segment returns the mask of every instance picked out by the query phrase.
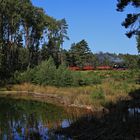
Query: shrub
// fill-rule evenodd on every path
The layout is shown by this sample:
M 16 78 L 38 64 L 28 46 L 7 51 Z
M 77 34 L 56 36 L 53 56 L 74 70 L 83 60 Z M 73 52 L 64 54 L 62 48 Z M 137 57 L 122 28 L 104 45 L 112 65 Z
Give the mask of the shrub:
M 88 75 L 90 74 L 85 73 L 81 73 L 80 78 L 79 76 L 80 81 L 79 79 L 79 85 L 90 85 L 97 84 L 101 84 L 101 77 L 92 73 L 93 74 Z
M 41 85 L 51 85 L 60 87 L 75 86 L 82 86 L 96 84 L 100 84 L 101 82 L 101 77 L 95 73 L 88 73 L 72 71 L 68 69 L 65 65 L 60 65 L 57 69 L 54 63 L 53 58 L 50 57 L 48 61 L 44 61 L 39 65 L 32 69 L 26 69 L 28 70 L 22 73 L 16 72 L 15 71 L 14 78 L 15 83 L 18 83 L 29 82 Z
M 34 81 L 35 73 L 35 69 L 27 69 L 27 71 L 26 71 L 22 73 L 21 73 L 17 71 L 14 73 L 14 78 L 13 79 L 15 80 L 12 80 L 16 83 L 30 82 L 33 82 Z
M 72 86 L 77 86 L 82 85 L 82 83 L 81 76 L 82 76 L 80 72 L 72 72 L 73 81 Z
M 55 79 L 55 85 L 58 86 L 63 86 L 61 87 L 67 86 L 71 86 L 73 82 L 72 72 L 68 69 L 67 69 L 65 65 L 60 65 L 56 72 Z
M 48 61 L 43 61 L 39 66 L 38 65 L 36 69 L 37 71 L 35 74 L 34 82 L 38 84 L 45 85 L 54 85 L 55 78 L 56 72 L 56 67 L 55 65 L 52 57 L 50 57 Z

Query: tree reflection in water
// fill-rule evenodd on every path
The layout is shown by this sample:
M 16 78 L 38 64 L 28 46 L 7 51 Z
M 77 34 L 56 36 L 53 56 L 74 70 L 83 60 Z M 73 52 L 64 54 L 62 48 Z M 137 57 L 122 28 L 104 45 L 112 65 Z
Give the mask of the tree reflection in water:
M 53 139 L 57 140 L 70 139 L 65 137 L 61 135 L 56 135 L 53 130 L 58 129 L 56 128 L 60 127 L 64 128 L 69 126 L 72 121 L 73 117 L 73 113 L 71 116 L 70 113 L 74 111 L 68 111 L 66 112 L 64 108 L 60 107 L 50 104 L 44 103 L 40 103 L 36 101 L 31 101 L 19 100 L 8 98 L 0 98 L 0 139 L 5 140 L 44 140 Z

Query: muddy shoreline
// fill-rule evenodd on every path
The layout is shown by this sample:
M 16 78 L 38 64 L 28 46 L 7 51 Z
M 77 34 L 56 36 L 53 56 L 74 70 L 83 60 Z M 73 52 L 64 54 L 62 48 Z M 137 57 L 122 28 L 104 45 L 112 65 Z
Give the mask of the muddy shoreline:
M 89 111 L 93 112 L 95 111 L 92 107 L 92 106 L 85 105 L 81 105 L 71 104 L 65 101 L 65 97 L 61 97 L 55 94 L 41 93 L 36 92 L 24 91 L 0 91 L 0 97 L 7 97 L 19 99 L 34 100 L 42 102 L 46 102 L 61 106 L 68 107 L 73 107 L 82 109 L 89 110 Z M 98 111 L 103 109 L 104 108 L 99 108 Z

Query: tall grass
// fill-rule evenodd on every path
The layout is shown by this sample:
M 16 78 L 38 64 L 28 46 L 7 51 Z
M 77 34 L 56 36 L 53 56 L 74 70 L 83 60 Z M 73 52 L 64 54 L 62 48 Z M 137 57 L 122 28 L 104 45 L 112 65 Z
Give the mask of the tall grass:
M 46 94 L 53 95 L 53 97 L 59 97 L 60 101 L 64 102 L 63 103 L 68 105 L 73 104 L 80 106 L 78 105 L 88 105 L 96 107 L 94 108 L 101 106 L 102 103 L 109 102 L 116 102 L 118 99 L 128 97 L 129 92 L 130 92 L 133 90 L 140 88 L 140 85 L 134 86 L 136 85 L 131 84 L 127 84 L 127 90 L 124 88 L 126 85 L 122 86 L 124 85 L 118 86 L 121 85 L 117 82 L 113 84 L 111 82 L 109 83 L 103 83 L 100 85 L 96 85 L 80 87 L 70 87 L 64 88 L 66 87 L 60 87 L 48 86 L 44 86 L 34 85 L 27 83 L 20 85 L 14 85 L 11 90 L 26 91 L 24 90 L 29 91 L 36 92 Z
M 13 85 L 10 90 L 25 91 L 29 91 L 41 93 L 46 94 L 53 95 L 53 97 L 59 97 L 58 99 L 62 101 L 63 103 L 68 105 L 73 104 L 80 106 L 78 105 L 83 105 L 92 106 L 93 108 L 97 108 L 102 106 L 102 104 L 109 102 L 115 102 L 121 98 L 125 98 L 128 97 L 130 92 L 139 88 L 140 88 L 140 84 L 136 84 L 136 82 L 135 81 L 139 74 L 139 71 L 97 71 L 75 72 L 67 70 L 65 66 L 61 66 L 57 69 L 53 67 L 55 71 L 53 74 L 55 75 L 53 82 L 55 83 L 50 84 L 48 83 L 42 84 L 44 80 L 40 83 L 38 85 L 37 79 L 36 82 L 32 76 L 28 77 L 27 77 L 26 72 L 21 74 L 20 76 L 25 78 L 21 79 L 21 84 Z M 27 73 L 32 73 L 34 77 L 36 72 L 34 68 L 33 70 L 28 70 Z M 48 73 L 44 72 L 42 76 L 46 74 Z M 26 82 L 26 78 L 28 79 L 29 82 Z

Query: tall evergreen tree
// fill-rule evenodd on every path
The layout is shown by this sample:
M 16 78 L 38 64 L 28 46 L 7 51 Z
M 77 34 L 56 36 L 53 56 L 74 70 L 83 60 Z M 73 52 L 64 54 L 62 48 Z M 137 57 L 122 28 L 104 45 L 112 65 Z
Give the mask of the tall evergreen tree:
M 85 40 L 81 40 L 81 41 L 75 44 L 76 43 L 72 44 L 72 45 L 69 52 L 70 54 L 71 64 L 69 65 L 77 65 L 75 66 L 83 67 L 85 65 L 89 65 L 92 60 L 92 58 L 91 60 L 92 54 L 88 46 L 88 44 Z

